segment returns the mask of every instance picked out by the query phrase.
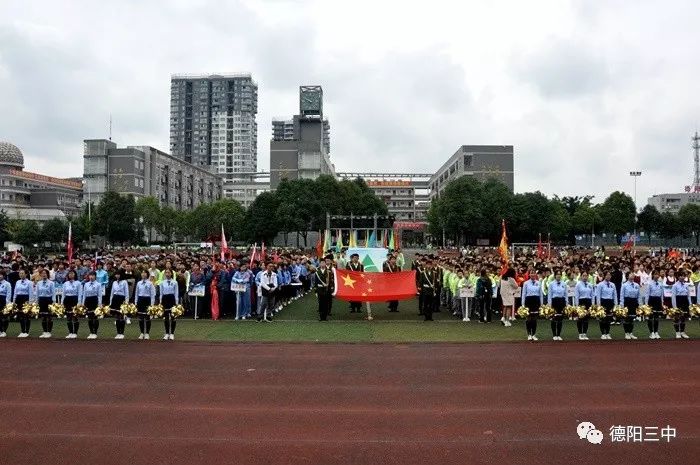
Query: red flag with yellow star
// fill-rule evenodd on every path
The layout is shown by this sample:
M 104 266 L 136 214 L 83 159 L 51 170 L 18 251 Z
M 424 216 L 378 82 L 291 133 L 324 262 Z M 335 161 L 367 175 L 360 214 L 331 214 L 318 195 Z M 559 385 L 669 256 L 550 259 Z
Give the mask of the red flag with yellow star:
M 404 271 L 392 273 L 367 273 L 356 271 L 334 269 L 336 287 L 334 296 L 339 299 L 349 301 L 365 301 L 369 302 L 376 301 L 403 300 L 415 297 L 417 291 L 415 281 L 415 271 Z

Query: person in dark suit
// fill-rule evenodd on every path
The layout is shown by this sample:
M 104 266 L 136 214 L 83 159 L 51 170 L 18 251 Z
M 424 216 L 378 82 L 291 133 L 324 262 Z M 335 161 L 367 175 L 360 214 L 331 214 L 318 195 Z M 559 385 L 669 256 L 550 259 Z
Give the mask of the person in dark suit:
M 384 262 L 383 267 L 383 272 L 392 273 L 401 271 L 396 263 L 396 257 L 390 254 L 389 253 L 387 261 Z M 389 312 L 398 312 L 398 300 L 393 300 L 388 302 Z
M 425 262 L 425 267 L 420 272 L 419 279 L 419 292 L 420 292 L 422 307 L 421 312 L 424 316 L 424 321 L 433 321 L 432 315 L 433 313 L 434 300 L 436 297 L 436 285 L 437 275 L 430 259 Z
M 316 292 L 318 300 L 318 309 L 320 321 L 326 321 L 330 310 L 330 306 L 334 285 L 332 272 L 328 267 L 325 260 L 324 260 L 319 263 L 319 267 L 315 273 L 315 280 Z
M 364 272 L 364 265 L 359 262 L 359 254 L 355 253 L 351 255 L 351 260 L 346 265 L 346 269 L 351 271 Z M 362 302 L 356 301 L 350 301 L 350 313 L 361 313 L 361 308 Z

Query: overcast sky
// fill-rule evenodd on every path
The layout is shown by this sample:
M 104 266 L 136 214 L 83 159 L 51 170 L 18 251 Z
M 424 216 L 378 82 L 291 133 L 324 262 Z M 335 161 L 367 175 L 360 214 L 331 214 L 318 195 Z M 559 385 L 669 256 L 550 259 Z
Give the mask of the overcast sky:
M 693 165 L 690 137 L 700 126 L 700 4 L 697 0 L 513 1 L 295 1 L 121 0 L 116 2 L 0 0 L 0 139 L 14 142 L 24 152 L 26 169 L 63 177 L 82 175 L 82 139 L 107 137 L 109 114 L 113 115 L 113 140 L 121 145 L 151 145 L 169 151 L 169 75 L 176 73 L 251 72 L 259 87 L 259 169 L 269 169 L 269 143 L 272 117 L 289 117 L 298 110 L 298 85 L 321 84 L 324 90 L 324 112 L 331 122 L 331 157 L 338 171 L 359 170 L 433 172 L 462 144 L 514 144 L 516 192 L 539 190 L 547 194 L 571 195 L 594 194 L 599 202 L 612 190 L 632 191 L 631 169 L 644 171 L 638 186 L 638 205 L 653 193 L 679 192 L 692 181 Z

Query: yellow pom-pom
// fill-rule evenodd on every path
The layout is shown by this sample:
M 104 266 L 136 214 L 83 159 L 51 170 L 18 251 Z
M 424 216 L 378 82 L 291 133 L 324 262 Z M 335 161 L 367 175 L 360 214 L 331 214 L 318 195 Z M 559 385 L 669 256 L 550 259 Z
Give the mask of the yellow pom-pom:
M 589 310 L 587 309 L 583 306 L 577 306 L 576 309 L 576 316 L 579 318 L 584 318 L 589 315 Z
M 527 307 L 523 306 L 520 306 L 517 311 L 517 315 L 521 318 L 527 318 L 529 315 L 529 310 Z
M 607 315 L 606 314 L 605 308 L 600 305 L 592 305 L 589 311 L 589 315 L 593 318 L 597 318 L 598 319 L 603 318 Z
M 642 305 L 638 307 L 636 311 L 636 315 L 642 317 L 648 317 L 652 315 L 653 309 L 648 305 Z
M 627 317 L 628 315 L 628 309 L 625 307 L 618 305 L 613 308 L 613 313 L 616 317 L 621 318 Z
M 577 316 L 577 307 L 572 305 L 567 305 L 564 310 L 564 313 L 567 317 L 572 318 Z
M 15 303 L 11 302 L 6 305 L 3 309 L 2 313 L 4 314 L 2 315 L 9 315 L 16 312 L 17 311 L 17 307 Z
M 700 305 L 696 304 L 694 304 L 690 306 L 690 315 L 693 317 L 700 317 Z
M 103 306 L 99 306 L 95 309 L 94 313 L 97 318 L 102 318 L 108 316 L 111 310 L 108 306 L 104 305 Z
M 148 307 L 147 312 L 150 317 L 155 318 L 159 318 L 163 316 L 163 311 L 164 313 L 163 307 L 160 305 L 153 305 Z
M 547 305 L 542 305 L 540 308 L 540 315 L 544 318 L 549 319 L 553 317 L 555 313 L 554 309 L 551 306 Z
M 85 306 L 81 304 L 77 304 L 73 309 L 73 314 L 78 317 L 83 316 L 86 314 L 87 310 Z
M 177 318 L 183 315 L 185 311 L 183 306 L 181 305 L 175 305 L 171 310 L 171 315 L 173 318 Z

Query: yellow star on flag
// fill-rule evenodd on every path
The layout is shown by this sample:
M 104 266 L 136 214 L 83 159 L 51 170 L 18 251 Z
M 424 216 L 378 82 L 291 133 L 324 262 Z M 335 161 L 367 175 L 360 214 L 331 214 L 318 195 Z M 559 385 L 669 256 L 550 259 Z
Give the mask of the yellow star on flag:
M 349 275 L 346 275 L 342 277 L 345 286 L 348 286 L 354 289 L 354 284 L 356 281 L 352 279 Z
M 373 289 L 369 288 L 366 290 L 370 293 L 374 292 L 373 291 Z
M 367 278 L 366 282 L 369 286 L 370 285 L 372 284 L 372 280 L 368 279 Z

